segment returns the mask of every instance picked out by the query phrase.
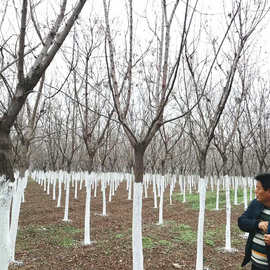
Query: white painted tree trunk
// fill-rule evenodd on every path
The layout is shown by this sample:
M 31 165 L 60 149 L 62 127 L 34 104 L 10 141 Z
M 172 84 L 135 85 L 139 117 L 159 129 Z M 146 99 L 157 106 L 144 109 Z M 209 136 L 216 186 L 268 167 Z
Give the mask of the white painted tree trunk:
M 226 227 L 225 244 L 225 250 L 230 251 L 231 251 L 231 229 L 230 225 L 231 221 L 231 209 L 230 192 L 230 178 L 227 176 L 225 176 L 226 186 Z
M 94 182 L 95 180 L 94 194 L 95 199 L 97 195 L 97 194 L 98 180 L 96 176 Z
M 81 191 L 83 184 L 83 180 L 85 176 L 83 175 L 85 174 L 82 174 L 80 180 L 80 187 L 79 187 Z
M 243 180 L 243 190 L 244 204 L 244 210 L 246 210 L 248 206 L 247 193 L 247 184 L 244 178 Z
M 85 214 L 85 223 L 84 240 L 84 245 L 89 245 L 91 244 L 90 235 L 90 225 L 91 211 L 90 213 L 91 205 L 91 179 L 87 179 L 86 190 L 86 197 Z
M 106 216 L 107 215 L 106 208 L 106 183 L 104 180 L 102 183 L 102 191 L 103 201 L 103 205 L 102 216 Z
M 201 179 L 203 178 L 199 179 L 199 191 L 200 203 L 200 207 L 198 221 L 197 240 L 197 251 L 196 266 L 196 270 L 203 270 L 203 241 L 204 227 L 205 209 L 206 189 L 206 179 Z
M 217 179 L 216 194 L 216 209 L 218 212 L 219 208 L 219 195 L 220 185 L 220 181 L 221 180 Z
M 160 179 L 159 183 L 160 189 L 160 196 L 159 211 L 159 220 L 158 225 L 162 225 L 163 223 L 163 203 L 164 187 L 164 182 L 165 180 L 163 175 Z
M 157 208 L 157 193 L 156 180 L 156 176 L 154 176 L 153 183 L 153 187 L 154 201 L 154 208 Z
M 187 202 L 186 201 L 186 179 L 187 178 L 183 177 L 183 203 Z
M 58 179 L 58 195 L 57 208 L 61 207 L 61 202 L 62 188 L 62 178 L 61 180 L 59 176 Z
M 53 184 L 53 200 L 56 200 L 56 179 L 54 175 Z
M 143 185 L 144 187 L 144 192 L 145 198 L 148 198 L 147 185 L 147 181 L 144 181 Z
M 77 201 L 78 197 L 78 179 L 75 179 L 75 186 L 74 199 L 76 199 Z
M 109 198 L 108 201 L 111 202 L 112 195 L 113 191 L 112 192 L 113 188 L 112 179 L 110 182 Z
M 15 189 L 15 186 L 14 189 L 12 203 L 11 221 L 10 228 L 10 237 L 11 257 L 11 262 L 15 262 L 19 264 L 20 264 L 20 262 L 16 262 L 15 259 L 15 248 L 17 235 L 19 218 L 21 204 L 22 200 L 22 196 L 24 192 L 26 185 L 28 177 L 28 173 L 26 172 L 24 178 L 20 179 L 17 180 L 17 184 Z
M 170 184 L 169 201 L 169 204 L 172 205 L 172 195 L 174 188 L 174 182 L 172 182 Z M 173 179 L 171 180 L 173 181 Z
M 251 183 L 252 179 L 249 179 L 249 192 L 250 190 L 249 194 L 250 192 L 249 196 L 250 194 L 249 198 L 250 202 L 253 198 L 252 199 L 253 196 L 252 195 L 253 191 L 252 193 L 253 186 L 252 181 Z
M 238 205 L 238 179 L 236 176 L 235 180 L 234 189 L 234 205 Z
M 47 178 L 47 195 L 50 195 L 50 176 L 48 173 Z
M 66 189 L 65 204 L 64 217 L 63 221 L 69 222 L 67 221 L 69 221 L 68 217 L 69 211 L 69 202 L 70 186 L 70 180 L 69 175 L 67 175 L 66 180 Z
M 189 194 L 192 194 L 192 177 L 190 177 L 192 176 L 188 177 L 189 189 Z
M 46 182 L 47 184 L 46 179 L 44 174 L 43 178 L 44 177 L 43 181 L 43 185 L 44 189 L 43 188 L 44 192 L 46 192 L 46 186 L 47 188 Z
M 143 256 L 142 235 L 142 200 L 143 184 L 134 182 L 133 206 L 132 228 L 132 240 L 133 262 L 133 270 L 143 270 Z
M 112 188 L 111 193 L 111 197 L 115 195 L 115 187 L 116 185 L 114 177 L 111 181 L 111 183 L 110 183 Z
M 210 182 L 211 190 L 213 193 L 214 189 L 214 177 L 210 177 Z
M 10 236 L 9 232 L 10 216 L 10 210 L 12 194 L 12 185 L 7 183 L 4 183 L 4 180 L 0 178 L 0 264 L 1 270 L 8 270 L 8 267 L 10 259 Z

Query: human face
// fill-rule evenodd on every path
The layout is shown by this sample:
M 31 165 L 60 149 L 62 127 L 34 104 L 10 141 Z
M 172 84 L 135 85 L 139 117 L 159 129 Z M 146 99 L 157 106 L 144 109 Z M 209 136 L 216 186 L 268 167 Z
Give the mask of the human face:
M 256 186 L 255 192 L 257 200 L 264 204 L 265 205 L 270 206 L 270 191 L 269 189 L 265 191 L 263 188 L 263 187 L 260 181 L 257 181 Z

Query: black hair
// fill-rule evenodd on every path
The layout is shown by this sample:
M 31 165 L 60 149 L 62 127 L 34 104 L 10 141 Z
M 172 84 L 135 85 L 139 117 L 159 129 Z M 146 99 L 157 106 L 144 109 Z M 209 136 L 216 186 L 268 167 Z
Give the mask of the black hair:
M 255 178 L 255 180 L 260 181 L 264 190 L 267 191 L 265 190 L 270 189 L 270 173 L 264 173 L 257 175 Z

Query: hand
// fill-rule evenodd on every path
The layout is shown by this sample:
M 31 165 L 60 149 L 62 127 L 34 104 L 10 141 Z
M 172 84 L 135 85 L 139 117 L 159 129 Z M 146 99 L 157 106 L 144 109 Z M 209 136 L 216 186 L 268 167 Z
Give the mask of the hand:
M 270 234 L 264 234 L 264 241 L 266 245 L 270 245 Z
M 258 228 L 260 229 L 264 232 L 267 232 L 269 222 L 265 221 L 261 221 L 260 223 L 259 221 Z

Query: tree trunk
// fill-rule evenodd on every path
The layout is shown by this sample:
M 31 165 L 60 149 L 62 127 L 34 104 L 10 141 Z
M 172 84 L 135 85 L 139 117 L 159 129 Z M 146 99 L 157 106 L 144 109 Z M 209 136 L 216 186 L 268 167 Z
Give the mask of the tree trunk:
M 223 154 L 222 156 L 223 166 L 223 170 L 222 168 L 223 172 L 223 176 L 228 175 L 229 175 L 228 168 L 228 159 L 226 155 L 227 154 Z
M 10 242 L 9 235 L 10 215 L 10 211 L 12 192 L 11 193 L 12 188 L 9 186 L 9 182 L 14 182 L 15 180 L 12 167 L 11 160 L 11 142 L 9 133 L 2 128 L 0 130 L 0 261 L 1 269 L 6 270 L 8 269 L 9 262 L 10 256 Z
M 15 180 L 13 172 L 13 168 L 11 162 L 11 152 L 12 146 L 9 131 L 7 131 L 3 128 L 0 127 L 0 177 L 4 176 L 4 181 L 9 181 L 14 182 Z
M 204 226 L 205 208 L 206 192 L 206 188 L 207 182 L 205 177 L 206 171 L 206 160 L 207 150 L 202 150 L 204 151 L 200 151 L 199 162 L 199 172 L 200 176 L 199 183 L 199 189 L 200 207 L 198 219 L 197 240 L 197 251 L 196 266 L 196 270 L 202 270 L 203 268 L 203 246 Z
M 9 261 L 10 257 L 10 241 L 9 234 L 10 214 L 10 210 L 12 193 L 11 188 L 7 182 L 3 183 L 1 177 L 0 178 L 0 230 L 0 261 L 1 269 L 4 270 L 8 270 Z M 2 160 L 1 158 L 1 162 L 3 162 Z
M 30 143 L 26 138 L 23 143 L 21 145 L 21 149 L 19 157 L 19 177 L 22 178 L 25 176 L 25 173 L 28 168 L 29 168 L 30 162 L 30 155 L 29 151 Z
M 199 174 L 200 178 L 204 179 L 203 178 L 205 177 L 206 171 L 206 163 L 207 149 L 206 151 L 204 150 L 200 152 L 199 161 Z
M 161 175 L 164 176 L 165 174 L 165 163 L 166 163 L 165 159 L 162 159 L 161 162 Z
M 144 148 L 141 144 L 134 146 L 134 159 L 135 163 L 134 166 L 134 170 L 135 182 L 139 183 L 140 181 L 141 183 L 143 182 L 144 166 L 144 161 L 143 161 L 145 150 L 145 146 Z

